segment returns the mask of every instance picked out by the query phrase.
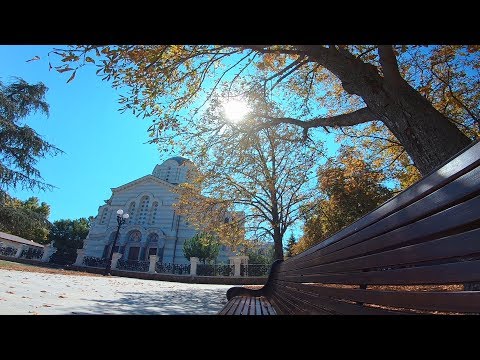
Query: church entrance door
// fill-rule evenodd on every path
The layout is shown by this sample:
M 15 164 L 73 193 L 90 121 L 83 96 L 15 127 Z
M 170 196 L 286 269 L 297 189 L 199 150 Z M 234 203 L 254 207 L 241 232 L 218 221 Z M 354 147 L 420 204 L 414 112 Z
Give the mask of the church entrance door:
M 128 255 L 128 260 L 138 260 L 140 247 L 130 247 Z

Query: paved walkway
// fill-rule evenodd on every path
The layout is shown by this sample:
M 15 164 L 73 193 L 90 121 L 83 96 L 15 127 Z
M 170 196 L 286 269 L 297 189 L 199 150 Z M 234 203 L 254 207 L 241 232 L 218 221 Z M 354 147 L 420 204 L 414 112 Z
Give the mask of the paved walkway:
M 97 277 L 41 273 L 27 272 L 0 269 L 0 314 L 31 314 L 35 315 L 52 314 L 157 314 L 161 315 L 178 314 L 216 314 L 226 302 L 226 292 L 230 285 L 189 284 L 118 277 Z

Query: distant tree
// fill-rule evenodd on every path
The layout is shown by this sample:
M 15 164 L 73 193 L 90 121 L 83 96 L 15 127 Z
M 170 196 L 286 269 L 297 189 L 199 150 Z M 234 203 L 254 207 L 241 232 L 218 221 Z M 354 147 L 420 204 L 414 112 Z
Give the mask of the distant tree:
M 246 254 L 249 258 L 248 260 L 249 264 L 256 264 L 271 265 L 275 260 L 275 253 L 273 244 L 269 244 L 265 242 L 261 242 L 264 246 L 258 246 L 260 244 L 256 244 L 257 246 L 253 246 L 247 250 Z
M 381 184 L 386 176 L 381 172 L 372 170 L 371 166 L 359 157 L 356 149 L 344 147 L 337 158 L 328 160 L 318 171 L 319 189 L 322 195 L 320 199 L 313 201 L 309 209 L 305 211 L 304 235 L 294 247 L 294 253 L 297 254 L 330 236 L 358 219 L 392 197 L 394 191 Z
M 5 202 L 4 198 L 8 188 L 20 187 L 27 189 L 37 188 L 43 190 L 52 188 L 52 186 L 44 182 L 36 165 L 39 158 L 44 158 L 47 154 L 56 155 L 62 151 L 44 139 L 30 127 L 23 123 L 26 117 L 36 112 L 40 112 L 48 116 L 49 107 L 45 100 L 45 95 L 48 89 L 43 83 L 30 84 L 19 78 L 7 85 L 0 81 L 0 207 Z
M 204 264 L 208 261 L 215 260 L 218 255 L 220 247 L 218 240 L 215 236 L 205 233 L 199 233 L 184 242 L 183 249 L 184 255 L 187 260 L 190 260 L 191 257 L 198 257 Z
M 39 199 L 35 197 L 31 197 L 24 201 L 18 199 L 3 193 L 3 202 L 0 208 L 0 231 L 15 235 L 44 244 L 49 243 L 48 235 L 50 230 L 51 223 L 47 220 L 50 213 L 50 207 L 46 202 L 39 203 Z
M 45 101 L 45 95 L 48 88 L 42 83 L 30 84 L 18 77 L 13 82 L 7 85 L 0 81 L 0 230 L 12 234 L 41 243 L 47 243 L 50 224 L 48 218 L 51 207 L 44 202 L 40 204 L 38 198 L 32 197 L 24 201 L 14 198 L 8 194 L 8 190 L 20 187 L 24 189 L 32 189 L 36 188 L 42 190 L 51 189 L 52 185 L 45 183 L 36 166 L 38 159 L 45 157 L 47 154 L 56 155 L 63 152 L 45 140 L 29 126 L 24 124 L 25 117 L 38 112 L 48 115 L 49 106 Z
M 292 252 L 294 247 L 297 242 L 293 234 L 293 232 L 288 240 L 287 244 L 285 247 L 285 257 L 292 257 L 293 255 L 293 253 Z
M 237 221 L 245 229 L 246 237 L 273 240 L 276 259 L 283 259 L 283 238 L 285 233 L 296 222 L 300 220 L 300 209 L 311 197 L 311 191 L 314 185 L 310 181 L 315 175 L 314 164 L 322 150 L 321 144 L 308 143 L 300 146 L 298 142 L 301 137 L 297 129 L 284 125 L 248 133 L 255 123 L 247 120 L 234 124 L 226 118 L 219 99 L 215 98 L 199 125 L 197 139 L 203 139 L 191 152 L 199 169 L 197 177 L 190 183 L 181 184 L 175 189 L 179 194 L 179 201 L 174 205 L 179 213 L 185 216 L 190 222 L 200 229 L 213 220 L 218 220 L 216 225 L 205 230 L 219 234 L 220 241 L 224 242 L 227 238 L 221 234 L 224 228 L 230 229 Z M 257 106 L 270 107 L 272 104 L 256 99 Z M 237 216 L 234 222 L 230 216 L 222 215 L 229 213 Z M 237 229 L 231 234 L 241 234 Z
M 86 237 L 89 231 L 90 225 L 87 218 L 80 218 L 75 220 L 67 219 L 58 220 L 53 223 L 49 236 L 49 240 L 54 242 L 54 245 L 57 250 L 52 256 L 51 261 L 55 262 L 72 263 L 76 260 L 76 253 L 77 249 L 81 249 L 83 246 L 83 241 Z

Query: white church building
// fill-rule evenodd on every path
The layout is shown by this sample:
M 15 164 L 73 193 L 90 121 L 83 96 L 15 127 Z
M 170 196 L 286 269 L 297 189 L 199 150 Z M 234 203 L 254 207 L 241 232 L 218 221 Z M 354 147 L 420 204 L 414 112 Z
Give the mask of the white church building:
M 118 239 L 114 251 L 122 253 L 122 260 L 148 260 L 150 255 L 157 255 L 159 263 L 189 264 L 188 260 L 184 257 L 183 248 L 184 241 L 194 236 L 197 232 L 183 217 L 176 214 L 172 206 L 179 196 L 172 191 L 176 185 L 187 181 L 188 172 L 196 167 L 190 160 L 177 156 L 169 159 L 160 164 L 155 166 L 152 173 L 112 189 L 112 195 L 103 205 L 99 207 L 97 215 L 84 242 L 84 255 L 99 258 L 105 258 L 111 249 L 117 228 L 116 211 L 120 209 L 129 214 L 129 218 L 121 227 Z M 216 262 L 228 262 L 228 254 L 223 246 Z

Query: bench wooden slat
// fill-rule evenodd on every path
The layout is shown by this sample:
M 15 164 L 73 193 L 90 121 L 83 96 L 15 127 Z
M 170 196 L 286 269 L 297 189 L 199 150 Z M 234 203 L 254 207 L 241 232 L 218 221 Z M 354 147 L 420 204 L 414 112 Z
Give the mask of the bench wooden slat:
M 224 315 L 227 314 L 229 309 L 230 309 L 234 302 L 234 300 L 229 300 L 231 301 L 228 301 L 226 305 L 222 308 L 218 314 L 220 315 Z
M 404 314 L 407 312 L 401 311 L 396 311 L 379 308 L 363 306 L 356 304 L 330 298 L 326 296 L 319 296 L 318 294 L 314 294 L 301 291 L 292 287 L 287 286 L 283 284 L 278 284 L 278 293 L 285 294 L 289 293 L 298 298 L 310 302 L 310 307 L 318 309 L 310 314 L 320 314 L 322 310 L 325 313 L 339 313 L 349 315 L 396 315 L 400 313 Z M 319 310 L 318 307 L 322 307 Z
M 275 310 L 275 313 L 278 313 L 284 315 L 289 315 L 293 314 L 290 307 L 286 306 L 289 304 L 288 301 L 284 301 L 284 299 L 280 298 L 277 292 L 276 291 L 271 293 L 268 297 L 270 301 L 272 306 Z
M 449 284 L 467 282 L 480 282 L 480 260 L 475 261 L 470 261 L 446 264 L 398 269 L 379 271 L 340 273 L 336 274 L 332 273 L 305 275 L 301 276 L 297 275 L 286 275 L 281 277 L 287 281 L 305 283 L 311 283 L 356 284 L 389 285 L 417 285 L 440 284 Z M 273 276 L 274 281 L 280 277 Z
M 230 311 L 235 304 L 236 304 L 237 300 L 238 299 L 231 299 L 224 307 L 219 313 L 219 314 L 224 315 L 230 312 Z
M 399 210 L 436 190 L 460 176 L 466 173 L 480 164 L 480 142 L 477 142 L 466 149 L 460 154 L 446 163 L 438 169 L 434 171 L 383 204 L 371 212 L 361 218 L 349 226 L 336 233 L 327 239 L 296 256 L 285 261 L 288 264 L 293 261 L 297 261 L 306 256 L 316 252 L 320 249 L 324 248 L 362 229 Z
M 248 315 L 255 315 L 256 311 L 255 301 L 255 297 L 251 297 L 251 299 L 249 305 Z
M 262 310 L 262 314 L 265 315 L 272 315 L 276 314 L 276 313 L 271 304 L 266 297 L 262 296 L 261 298 L 260 296 L 260 303 Z
M 234 315 L 237 311 L 241 303 L 242 298 L 241 297 L 234 299 L 236 300 L 234 306 L 233 305 L 229 312 L 229 315 Z
M 262 308 L 260 303 L 260 299 L 259 297 L 255 297 L 255 315 L 262 315 Z
M 236 296 L 231 299 L 218 314 L 221 315 L 276 315 L 276 313 L 269 301 L 266 297 L 258 297 L 240 296 Z
M 248 297 L 242 296 L 241 298 L 240 296 L 240 301 L 238 306 L 234 314 L 236 315 L 240 315 L 243 314 L 243 310 L 245 306 L 245 304 L 248 300 Z
M 302 315 L 306 315 L 315 313 L 319 312 L 317 308 L 313 307 L 308 304 L 304 303 L 296 297 L 290 292 L 283 288 L 277 287 L 275 291 L 276 295 L 281 296 L 281 300 L 287 307 L 290 313 Z
M 362 242 L 321 257 L 308 265 L 314 265 L 346 259 L 383 251 L 392 247 L 398 247 L 402 245 L 410 245 L 414 242 L 420 242 L 434 238 L 444 237 L 447 233 L 453 229 L 458 232 L 464 232 L 458 229 L 480 220 L 480 196 L 477 197 L 419 221 L 379 236 L 368 241 Z M 279 269 L 286 269 L 282 265 Z M 467 227 L 465 231 L 471 230 Z
M 340 242 L 335 243 L 322 249 L 308 257 L 300 258 L 295 262 L 291 262 L 291 267 L 302 266 L 309 266 L 305 262 L 315 256 L 324 258 L 329 254 L 383 234 L 385 236 L 393 231 L 410 223 L 419 221 L 426 217 L 441 212 L 446 209 L 450 208 L 472 196 L 480 193 L 473 185 L 480 182 L 480 168 L 477 168 L 472 171 L 462 176 L 447 186 L 436 191 L 430 194 L 425 198 L 421 199 L 422 206 L 417 206 L 417 203 L 411 204 L 376 223 L 346 238 Z M 289 268 L 288 262 L 284 267 Z
M 279 271 L 279 274 L 299 275 L 360 270 L 398 265 L 421 263 L 429 261 L 445 259 L 446 262 L 449 258 L 453 262 L 454 258 L 463 257 L 471 254 L 480 253 L 480 229 L 476 229 L 467 232 L 445 237 L 431 241 L 374 254 L 335 262 L 306 268 L 287 271 Z
M 466 291 L 395 291 L 354 289 L 326 287 L 322 286 L 301 284 L 279 281 L 283 286 L 287 286 L 316 296 L 323 296 L 362 302 L 364 303 L 373 304 L 410 309 L 439 311 L 450 312 L 462 312 L 479 313 L 480 292 Z
M 303 294 L 296 294 L 290 291 L 285 287 L 280 286 L 276 288 L 276 292 L 282 296 L 282 299 L 287 299 L 292 302 L 296 302 L 295 303 L 300 310 L 298 310 L 294 313 L 308 315 L 315 315 L 319 314 L 324 315 L 329 315 L 333 313 L 330 309 L 330 311 L 326 310 L 323 306 L 321 306 L 317 303 L 309 301 L 308 295 L 303 296 Z

